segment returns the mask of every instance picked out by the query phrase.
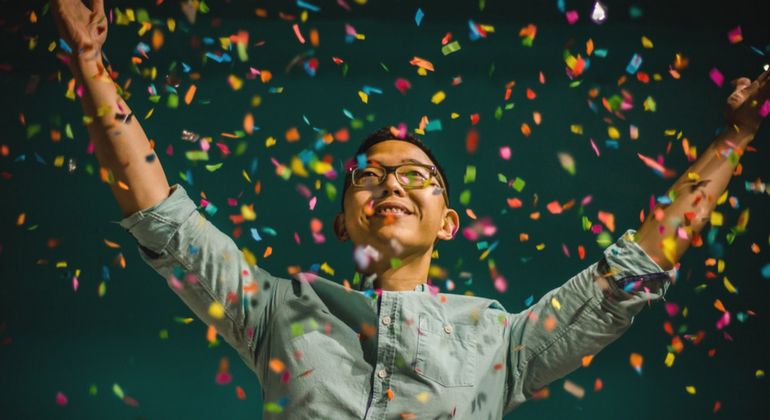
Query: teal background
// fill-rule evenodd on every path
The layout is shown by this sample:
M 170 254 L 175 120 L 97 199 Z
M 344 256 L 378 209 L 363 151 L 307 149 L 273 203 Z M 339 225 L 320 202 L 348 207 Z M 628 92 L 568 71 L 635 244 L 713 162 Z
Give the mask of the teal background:
M 167 42 L 138 68 L 158 67 L 154 82 L 133 72 L 130 58 L 137 43 L 151 38 L 137 36 L 140 24 L 111 25 L 105 51 L 122 85 L 131 77 L 129 104 L 155 146 L 170 184 L 180 183 L 198 204 L 202 191 L 219 210 L 208 219 L 229 235 L 235 227 L 228 217 L 240 211 L 227 205 L 227 197 L 254 206 L 258 219 L 246 223 L 237 244 L 257 254 L 259 265 L 277 276 L 288 276 L 286 267 L 327 263 L 336 270 L 332 280 L 352 279 L 352 246 L 335 241 L 330 223 L 341 205 L 324 194 L 324 176 L 278 178 L 271 158 L 286 164 L 305 148 L 333 159 L 335 167 L 352 156 L 362 137 L 381 126 L 405 123 L 412 131 L 423 116 L 440 120 L 444 129 L 421 136 L 444 166 L 450 182 L 452 206 L 460 213 L 462 227 L 471 225 L 466 208 L 496 224 L 498 247 L 482 262 L 477 244 L 462 237 L 439 245 L 437 264 L 456 283 L 455 291 L 499 300 L 511 312 L 523 311 L 527 297 L 538 299 L 602 256 L 594 234 L 581 228 L 581 212 L 597 225 L 598 210 L 615 214 L 615 237 L 639 224 L 639 212 L 675 181 L 656 176 L 636 155 L 665 156 L 665 165 L 682 173 L 689 165 L 676 138 L 663 133 L 675 129 L 703 152 L 722 122 L 722 104 L 733 89 L 714 85 L 707 73 L 717 67 L 728 81 L 741 76 L 756 77 L 768 60 L 749 47 L 767 53 L 770 39 L 760 1 L 716 2 L 609 1 L 609 22 L 599 26 L 589 20 L 591 1 L 566 1 L 567 10 L 577 10 L 581 20 L 570 26 L 554 2 L 509 2 L 488 0 L 481 11 L 478 2 L 390 1 L 349 2 L 351 13 L 328 1 L 311 2 L 323 8 L 304 23 L 281 20 L 278 11 L 299 16 L 301 10 L 293 2 L 209 1 L 210 12 L 187 25 L 176 2 L 108 1 L 106 7 L 143 7 L 160 23 L 175 17 L 178 29 L 172 33 L 161 23 Z M 173 317 L 195 317 L 159 276 L 140 259 L 134 240 L 116 224 L 122 215 L 107 186 L 85 169 L 90 164 L 98 171 L 98 160 L 87 152 L 88 139 L 80 104 L 65 97 L 70 71 L 46 48 L 58 39 L 50 14 L 43 14 L 43 2 L 4 2 L 2 8 L 0 71 L 0 141 L 10 152 L 0 158 L 0 403 L 1 417 L 66 419 L 261 418 L 260 388 L 255 376 L 226 343 L 209 347 L 203 322 L 177 323 Z M 742 158 L 743 174 L 729 184 L 730 195 L 739 199 L 740 209 L 719 206 L 726 224 L 717 229 L 714 245 L 690 249 L 666 298 L 690 313 L 669 318 L 660 302 L 642 312 L 628 332 L 567 379 L 587 389 L 580 400 L 564 391 L 562 379 L 550 385 L 550 398 L 525 404 L 505 418 L 758 418 L 765 411 L 768 383 L 755 372 L 768 369 L 768 280 L 760 275 L 770 248 L 767 194 L 748 193 L 743 182 L 768 179 L 768 124 L 751 144 L 759 150 Z M 213 145 L 209 162 L 191 163 L 183 153 L 198 146 L 179 139 L 183 129 L 193 131 L 235 150 L 240 141 L 247 144 L 244 154 L 222 156 Z M 249 62 L 203 62 L 205 51 L 221 51 L 218 40 L 240 30 L 249 31 Z M 562 48 L 584 56 L 589 37 L 608 57 L 593 57 L 579 87 L 569 88 Z M 626 91 L 635 98 L 624 122 L 600 107 L 596 114 L 587 106 L 588 90 L 597 86 L 603 98 Z M 199 88 L 191 105 L 168 108 L 162 80 L 175 61 L 182 97 L 192 82 Z M 681 335 L 705 331 L 706 337 L 697 347 L 688 341 L 670 369 L 663 364 L 671 339 L 662 328 L 667 319 Z M 725 327 L 731 342 L 714 326 L 721 314 L 713 305 L 718 298 L 733 315 L 752 310 L 756 315 Z M 662 74 L 663 81 L 644 84 L 624 72 L 634 52 L 643 56 L 642 72 Z M 347 126 L 352 140 L 315 150 L 316 127 L 331 133 Z M 273 72 L 273 81 L 248 80 L 237 92 L 226 83 L 230 74 L 243 78 L 251 66 Z M 728 245 L 725 236 L 744 208 L 752 209 L 747 233 Z M 467 154 L 464 142 L 473 112 L 480 114 L 478 152 Z M 312 53 L 321 63 L 315 77 L 290 63 L 295 56 Z M 252 112 L 259 130 L 238 140 L 220 136 L 241 129 L 245 112 Z M 496 28 L 486 39 L 469 41 L 468 18 Z M 715 279 L 707 279 L 704 260 L 722 254 L 727 268 Z M 691 59 L 678 81 L 667 73 L 678 52 Z M 313 216 L 324 222 L 325 244 L 314 244 L 308 226 Z M 494 289 L 488 266 L 490 258 L 509 285 L 503 294 Z M 222 358 L 228 358 L 233 382 L 219 386 L 214 380 Z M 415 55 L 432 62 L 436 71 L 420 77 L 409 62 Z M 618 150 L 606 147 L 607 119 L 622 132 Z M 522 46 L 518 31 L 532 22 L 538 31 L 532 47 Z M 579 204 L 557 216 L 544 208 L 550 201 L 566 202 L 574 198 Z M 560 167 L 557 152 L 571 153 L 577 165 L 574 177 Z M 441 40 L 448 31 L 463 49 L 444 57 Z M 255 242 L 247 232 L 250 227 L 274 229 L 278 235 Z M 52 142 L 49 132 L 71 124 L 75 138 Z M 499 174 L 527 181 L 520 194 L 497 179 Z M 296 186 L 307 185 L 319 199 L 313 212 Z M 367 39 L 346 43 L 344 23 L 352 24 Z M 73 173 L 53 164 L 57 155 L 78 160 Z M 644 356 L 643 374 L 639 376 L 628 363 L 633 351 Z M 731 45 L 727 31 L 741 24 L 745 42 Z M 364 104 L 357 95 L 366 85 L 383 90 Z M 404 96 L 393 86 L 397 78 L 407 78 L 413 86 Z M 115 383 L 140 406 L 127 405 L 113 393 Z M 283 135 L 291 126 L 299 129 L 301 141 L 288 144 Z M 191 47 L 191 37 L 214 37 L 213 46 Z M 475 182 L 464 185 L 463 176 L 468 165 L 478 168 Z M 162 99 L 156 104 L 148 100 L 148 84 L 154 83 Z M 650 95 L 657 103 L 657 112 L 644 112 L 642 102 Z M 309 46 L 309 28 L 319 29 L 320 47 Z M 182 61 L 203 76 L 195 82 L 181 69 Z M 725 274 L 740 293 L 731 295 L 721 283 Z M 298 23 L 308 42 L 300 45 L 291 24 Z M 506 197 L 524 201 L 522 209 L 508 209 Z M 639 140 L 629 140 L 628 124 L 639 126 Z M 516 81 L 510 101 L 503 101 L 507 82 Z M 430 98 L 441 89 L 448 97 L 436 106 Z M 511 146 L 511 160 L 500 159 L 499 147 Z M 458 201 L 463 190 L 472 191 L 468 207 Z M 363 127 L 355 129 L 343 109 L 350 111 Z M 56 405 L 57 391 L 68 396 L 67 406 Z M 644 12 L 638 19 L 628 16 L 632 4 Z M 420 26 L 413 21 L 418 7 L 426 14 Z M 80 287 L 73 291 L 71 278 L 79 268 Z M 341 57 L 348 66 L 347 75 L 331 58 Z M 528 139 L 519 130 L 524 121 L 533 129 Z M 269 10 L 266 20 L 255 16 L 257 6 Z M 41 77 L 35 89 L 27 89 L 32 74 Z M 642 35 L 654 42 L 652 50 L 641 47 Z M 583 124 L 583 136 L 569 131 L 572 124 Z M 497 121 L 494 110 L 514 102 Z M 533 110 L 543 114 L 539 127 L 532 122 Z M 120 253 L 126 260 L 125 270 L 113 262 Z M 580 210 L 579 201 L 589 194 L 593 201 Z M 254 94 L 263 97 L 260 107 L 250 106 Z M 585 261 L 577 257 L 578 244 L 586 247 Z M 28 50 L 28 37 L 39 39 L 35 50 Z M 246 391 L 246 400 L 236 398 L 236 385 Z M 535 101 L 526 99 L 527 87 L 538 93 Z M 604 383 L 601 392 L 592 391 L 597 377 Z M 588 138 L 595 140 L 602 156 L 595 155 Z M 107 293 L 100 298 L 96 290 L 104 280 Z M 265 140 L 272 135 L 278 144 L 266 149 Z M 28 11 L 36 12 L 39 22 L 30 24 Z M 256 179 L 262 183 L 261 195 L 253 193 Z M 104 239 L 120 244 L 120 249 L 106 247 Z M 190 169 L 192 184 L 179 176 Z M 619 88 L 616 81 L 625 74 L 629 80 Z M 540 220 L 529 219 L 532 211 L 541 211 Z M 222 164 L 212 173 L 203 164 Z M 753 242 L 762 249 L 757 255 L 749 249 Z M 517 239 L 522 232 L 530 234 L 527 243 Z M 473 273 L 468 285 L 459 273 Z M 283 87 L 282 93 L 269 93 L 270 87 Z M 432 280 L 445 291 L 443 278 Z M 268 245 L 274 254 L 261 258 Z M 332 181 L 341 193 L 342 179 Z M 716 400 L 723 408 L 713 415 Z M 542 70 L 547 83 L 537 81 Z M 461 85 L 450 84 L 460 74 Z M 49 248 L 52 237 L 61 243 Z

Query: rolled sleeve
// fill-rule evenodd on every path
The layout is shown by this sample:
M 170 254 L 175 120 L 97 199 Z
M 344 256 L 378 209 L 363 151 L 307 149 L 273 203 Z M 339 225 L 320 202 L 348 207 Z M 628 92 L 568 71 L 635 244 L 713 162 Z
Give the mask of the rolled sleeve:
M 603 258 L 579 273 L 560 287 L 549 292 L 534 305 L 524 312 L 508 315 L 509 329 L 509 353 L 505 413 L 516 408 L 554 380 L 560 379 L 581 366 L 583 357 L 596 354 L 623 334 L 632 324 L 634 316 L 645 307 L 648 301 L 654 301 L 663 297 L 670 283 L 671 274 L 662 270 L 633 239 L 635 231 L 629 229 L 621 238 L 605 250 Z M 607 277 L 611 286 L 609 292 L 602 291 L 596 282 L 599 277 Z M 633 284 L 633 287 L 620 287 L 619 284 Z

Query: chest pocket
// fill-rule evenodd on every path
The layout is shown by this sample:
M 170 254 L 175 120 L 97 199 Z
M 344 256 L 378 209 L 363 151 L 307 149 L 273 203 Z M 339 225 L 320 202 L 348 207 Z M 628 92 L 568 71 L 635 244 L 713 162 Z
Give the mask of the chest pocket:
M 473 325 L 450 323 L 422 314 L 419 321 L 419 332 L 415 370 L 419 374 L 446 387 L 474 386 L 476 355 L 476 329 Z

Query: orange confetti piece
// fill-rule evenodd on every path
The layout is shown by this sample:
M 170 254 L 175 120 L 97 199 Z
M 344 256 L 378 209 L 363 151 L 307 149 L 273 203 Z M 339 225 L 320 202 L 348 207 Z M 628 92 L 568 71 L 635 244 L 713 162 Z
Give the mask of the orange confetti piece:
M 388 399 L 391 400 L 393 399 L 394 395 L 393 391 L 390 389 L 388 389 L 387 392 Z
M 297 128 L 293 127 L 286 131 L 285 136 L 286 140 L 289 142 L 294 142 L 299 140 L 300 139 L 300 135 Z
M 588 367 L 590 364 L 594 356 L 595 355 L 590 355 L 588 356 L 584 356 L 582 359 L 582 366 L 584 367 Z
M 643 356 L 637 353 L 632 353 L 630 357 L 630 364 L 636 369 L 642 368 L 641 367 L 643 363 Z
M 185 98 L 185 102 L 188 106 L 192 101 L 194 96 L 197 90 L 197 88 L 195 85 L 191 85 L 186 93 Z
M 431 71 L 435 71 L 432 63 L 428 61 L 415 56 L 414 59 L 409 62 L 411 64 L 425 69 Z
M 120 245 L 114 242 L 109 241 L 106 239 L 104 239 L 104 241 L 108 247 L 113 248 L 120 248 Z
M 578 249 L 579 256 L 581 260 L 584 259 L 585 255 L 585 249 L 581 244 L 580 246 L 579 244 Z
M 726 312 L 726 311 L 722 303 L 719 299 L 716 299 L 714 305 L 714 307 L 721 311 L 722 312 Z
M 516 198 L 510 198 L 506 200 L 510 208 L 518 208 L 522 207 L 522 203 L 520 199 Z
M 538 220 L 540 216 L 540 212 L 535 212 L 531 214 L 530 217 L 533 220 Z
M 253 294 L 258 292 L 259 288 L 258 283 L 252 281 L 242 287 L 243 291 L 248 294 Z
M 598 219 L 607 226 L 608 229 L 612 232 L 614 232 L 615 228 L 614 218 L 614 214 L 601 211 L 599 211 L 598 214 Z
M 300 43 L 304 44 L 306 42 L 299 29 L 298 24 L 294 24 L 293 26 L 293 30 L 294 30 L 296 36 L 300 42 Z
M 409 419 L 416 418 L 416 416 L 415 414 L 407 413 L 401 413 L 401 417 L 404 419 Z
M 545 84 L 545 77 L 542 71 L 540 72 L 539 73 L 539 80 L 541 84 Z
M 594 392 L 596 392 L 600 391 L 603 387 L 603 382 L 600 380 L 602 379 L 597 378 L 594 385 Z
M 347 142 L 349 139 L 349 132 L 347 128 L 346 127 L 341 129 L 334 133 L 333 138 L 334 136 L 334 139 L 340 142 Z
M 466 213 L 471 219 L 476 220 L 477 218 L 474 212 L 470 209 L 466 209 Z
M 164 37 L 163 32 L 159 29 L 156 28 L 153 33 L 152 42 L 153 49 L 157 51 L 158 50 L 163 46 L 164 42 Z
M 263 258 L 265 258 L 272 254 L 273 249 L 271 248 L 273 247 L 268 246 L 265 251 Z
M 721 409 L 721 402 L 717 400 L 715 403 L 713 411 L 715 413 Z
M 269 368 L 274 372 L 278 374 L 279 374 L 283 371 L 285 366 L 283 362 L 281 360 L 277 359 L 271 359 L 269 362 Z
M 536 95 L 534 91 L 533 91 L 529 88 L 527 88 L 526 95 L 528 99 L 532 100 L 536 98 Z
M 216 330 L 214 326 L 209 326 L 206 335 L 207 341 L 212 342 L 216 341 L 216 334 L 217 334 Z
M 555 316 L 551 315 L 544 321 L 543 325 L 545 330 L 549 331 L 553 330 L 556 326 L 556 321 Z
M 588 56 L 591 56 L 594 49 L 594 45 L 592 39 L 589 39 L 586 44 L 586 52 Z
M 314 47 L 318 47 L 320 43 L 319 34 L 317 29 L 313 28 L 310 32 L 310 39 L 311 43 Z
M 751 248 L 752 252 L 757 253 L 757 255 L 760 251 L 760 249 L 759 247 L 756 243 L 752 243 Z
M 121 181 L 117 181 L 119 187 L 124 190 L 129 190 L 129 186 Z
M 531 134 L 531 130 L 527 123 L 523 123 L 521 127 L 521 130 L 523 134 L 527 137 Z
M 547 209 L 553 214 L 558 214 L 562 213 L 562 208 L 558 201 L 553 201 L 547 205 Z
M 272 78 L 272 74 L 270 71 L 266 70 L 261 70 L 260 75 L 262 82 L 265 83 L 269 82 Z
M 664 331 L 673 336 L 674 334 L 673 328 L 671 323 L 669 322 L 671 321 L 665 321 L 664 324 Z
M 248 134 L 253 134 L 254 124 L 254 120 L 253 116 L 250 112 L 246 113 L 246 114 L 244 118 L 243 125 L 244 131 Z

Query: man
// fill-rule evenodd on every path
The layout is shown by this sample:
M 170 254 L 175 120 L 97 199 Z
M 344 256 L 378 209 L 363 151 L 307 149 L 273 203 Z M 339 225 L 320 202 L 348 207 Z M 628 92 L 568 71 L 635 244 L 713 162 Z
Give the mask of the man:
M 439 240 L 451 240 L 458 229 L 458 214 L 449 207 L 448 186 L 442 170 L 428 148 L 414 136 L 386 128 L 372 134 L 360 147 L 364 162 L 355 161 L 346 174 L 342 211 L 333 222 L 339 241 L 352 241 L 359 281 L 346 287 L 306 272 L 289 279 L 275 278 L 249 261 L 230 238 L 201 216 L 181 185 L 170 186 L 140 126 L 103 69 L 100 52 L 107 30 L 102 1 L 92 0 L 93 12 L 77 0 L 52 0 L 52 10 L 62 37 L 76 53 L 68 58 L 77 83 L 84 87 L 82 103 L 85 114 L 95 118 L 88 128 L 101 167 L 111 170 L 116 182 L 110 185 L 125 217 L 121 224 L 137 240 L 142 258 L 155 269 L 194 312 L 226 340 L 257 375 L 262 386 L 266 418 L 317 418 L 340 419 L 461 418 L 498 419 L 530 398 L 549 383 L 578 368 L 583 357 L 594 355 L 628 329 L 637 313 L 650 301 L 661 300 L 670 284 L 673 268 L 704 225 L 731 177 L 736 159 L 753 139 L 761 121 L 759 110 L 770 94 L 770 72 L 763 73 L 756 82 L 741 78 L 726 105 L 727 128 L 670 190 L 677 195 L 671 204 L 658 205 L 636 232 L 631 229 L 605 251 L 603 257 L 522 313 L 510 314 L 495 300 L 440 293 L 426 283 L 432 251 Z M 112 109 L 99 117 L 96 110 L 107 103 Z

